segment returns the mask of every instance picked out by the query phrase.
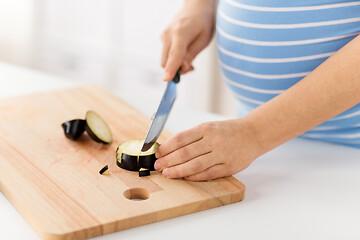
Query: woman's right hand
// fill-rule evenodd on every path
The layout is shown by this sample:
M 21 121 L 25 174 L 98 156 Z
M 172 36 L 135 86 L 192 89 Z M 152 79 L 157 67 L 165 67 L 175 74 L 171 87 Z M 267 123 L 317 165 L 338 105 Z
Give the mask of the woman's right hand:
M 161 64 L 164 69 L 164 81 L 168 81 L 172 79 L 179 68 L 181 67 L 181 73 L 184 74 L 193 70 L 192 62 L 196 55 L 208 45 L 213 35 L 215 22 L 215 0 L 187 0 L 184 5 L 183 9 L 179 12 L 170 24 L 164 31 L 161 36 L 163 44 Z

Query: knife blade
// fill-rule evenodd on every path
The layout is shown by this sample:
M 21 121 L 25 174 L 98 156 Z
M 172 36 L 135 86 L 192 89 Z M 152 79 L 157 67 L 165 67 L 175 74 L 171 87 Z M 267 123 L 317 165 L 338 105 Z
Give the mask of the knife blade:
M 176 98 L 176 86 L 178 82 L 179 84 L 180 78 L 180 69 L 173 79 L 167 83 L 167 86 L 164 93 L 156 113 L 153 119 L 145 139 L 144 143 L 142 147 L 141 152 L 147 151 L 155 143 L 159 136 L 163 128 L 168 117 L 170 111 Z

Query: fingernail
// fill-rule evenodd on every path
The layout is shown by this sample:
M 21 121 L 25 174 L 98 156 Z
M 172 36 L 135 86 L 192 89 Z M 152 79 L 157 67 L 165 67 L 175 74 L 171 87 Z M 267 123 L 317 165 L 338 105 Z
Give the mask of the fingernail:
M 169 174 L 168 169 L 164 169 L 162 173 L 163 176 L 167 178 L 169 178 Z
M 164 81 L 166 81 L 170 80 L 171 77 L 169 73 L 167 72 L 165 72 L 163 77 Z
M 160 170 L 160 164 L 157 160 L 154 165 L 154 167 L 156 170 Z
M 160 157 L 160 154 L 157 152 L 156 151 L 155 156 L 157 159 Z

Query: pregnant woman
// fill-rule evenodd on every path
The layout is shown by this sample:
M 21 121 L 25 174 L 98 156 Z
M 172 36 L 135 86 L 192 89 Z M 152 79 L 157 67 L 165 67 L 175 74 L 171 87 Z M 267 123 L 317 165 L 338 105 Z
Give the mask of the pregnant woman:
M 360 148 L 360 35 L 360 1 L 330 0 L 312 0 L 300 1 L 278 0 L 221 0 L 216 8 L 215 0 L 186 0 L 182 9 L 162 35 L 163 44 L 162 65 L 165 69 L 164 80 L 169 81 L 180 66 L 183 74 L 192 70 L 192 61 L 200 51 L 206 47 L 216 32 L 219 63 L 223 77 L 237 99 L 249 109 L 249 114 L 232 120 L 205 123 L 176 135 L 165 142 L 158 148 L 155 166 L 166 178 L 184 178 L 196 181 L 207 180 L 232 175 L 246 168 L 258 157 L 268 151 L 297 136 L 347 145 Z

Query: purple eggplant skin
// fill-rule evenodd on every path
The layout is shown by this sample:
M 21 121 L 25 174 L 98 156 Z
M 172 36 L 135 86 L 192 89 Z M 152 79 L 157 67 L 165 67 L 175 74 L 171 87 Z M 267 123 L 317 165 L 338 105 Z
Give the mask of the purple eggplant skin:
M 140 170 L 139 173 L 139 177 L 150 176 L 150 170 L 146 169 L 147 170 Z
M 139 171 L 139 169 L 144 168 L 151 170 L 149 171 L 154 171 L 154 164 L 157 159 L 154 154 L 149 155 L 145 156 L 139 156 L 139 164 L 137 161 L 137 156 L 128 155 L 123 153 L 121 155 L 121 164 L 117 159 L 117 165 L 121 168 L 131 171 Z
M 62 123 L 62 125 L 61 125 L 64 131 L 65 136 L 70 139 L 73 140 L 75 140 L 79 138 L 83 133 L 85 131 L 86 121 L 81 119 L 75 119 L 73 120 L 72 120 Z
M 99 172 L 99 174 L 103 175 L 109 168 L 108 169 L 108 165 L 104 166 Z
M 133 171 L 137 171 L 141 168 L 138 165 L 137 160 L 137 156 L 133 156 L 122 153 L 121 156 L 121 164 L 117 159 L 117 165 L 121 168 L 125 169 L 126 170 Z
M 157 159 L 155 156 L 155 154 L 151 154 L 151 155 L 144 156 L 140 156 L 139 159 L 139 168 L 143 168 L 147 169 L 151 171 L 153 171 L 155 170 L 154 166 L 155 162 Z

